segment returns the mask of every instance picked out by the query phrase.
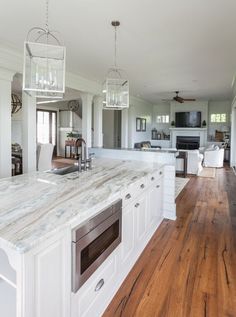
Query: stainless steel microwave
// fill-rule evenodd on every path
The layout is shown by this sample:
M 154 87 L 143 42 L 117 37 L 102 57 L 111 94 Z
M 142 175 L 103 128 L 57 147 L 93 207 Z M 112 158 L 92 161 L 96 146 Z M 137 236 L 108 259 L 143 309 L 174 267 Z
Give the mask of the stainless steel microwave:
M 72 291 L 75 292 L 80 288 L 93 273 L 105 260 L 120 243 L 121 242 L 122 224 L 122 200 L 119 200 L 114 203 L 103 210 L 101 212 L 81 226 L 74 229 L 72 233 Z

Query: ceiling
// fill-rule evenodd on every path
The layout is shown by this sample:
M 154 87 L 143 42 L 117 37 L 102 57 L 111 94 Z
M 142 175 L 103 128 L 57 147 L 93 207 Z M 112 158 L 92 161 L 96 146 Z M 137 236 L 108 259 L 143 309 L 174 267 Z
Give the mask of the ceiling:
M 101 83 L 106 75 L 106 71 L 113 64 L 114 36 L 113 30 L 110 24 L 111 20 L 118 19 L 121 23 L 118 33 L 118 65 L 125 70 L 130 81 L 131 94 L 155 103 L 162 99 L 171 97 L 173 91 L 180 90 L 182 97 L 194 97 L 200 100 L 221 100 L 230 98 L 232 78 L 236 72 L 236 25 L 235 20 L 236 0 L 177 0 L 99 0 L 49 0 L 49 27 L 61 32 L 67 48 L 67 70 L 78 74 Z M 0 43 L 7 43 L 19 51 L 23 52 L 23 42 L 29 29 L 33 26 L 43 26 L 45 22 L 45 2 L 41 0 L 1 0 L 0 20 L 3 27 L 0 28 Z

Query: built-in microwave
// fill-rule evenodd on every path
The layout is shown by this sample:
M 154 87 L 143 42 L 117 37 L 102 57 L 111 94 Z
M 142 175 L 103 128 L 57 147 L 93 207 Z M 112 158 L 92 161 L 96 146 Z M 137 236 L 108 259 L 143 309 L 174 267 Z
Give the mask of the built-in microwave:
M 72 232 L 72 291 L 77 292 L 78 290 L 101 264 L 121 242 L 122 224 L 122 200 L 118 200 L 82 225 L 76 228 Z

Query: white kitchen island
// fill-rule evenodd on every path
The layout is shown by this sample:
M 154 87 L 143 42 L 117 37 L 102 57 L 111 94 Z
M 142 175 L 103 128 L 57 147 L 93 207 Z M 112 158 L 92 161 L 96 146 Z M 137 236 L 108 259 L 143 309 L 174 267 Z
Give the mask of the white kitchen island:
M 82 173 L 77 172 L 61 176 L 48 173 L 33 173 L 6 179 L 0 180 L 0 308 L 1 316 L 8 317 L 61 317 L 100 316 L 111 300 L 159 225 L 164 218 L 175 219 L 175 203 L 174 199 L 175 173 L 174 166 L 147 162 L 99 158 L 94 160 L 93 169 Z M 118 246 L 75 294 L 71 291 L 72 277 L 72 229 L 85 223 L 99 212 L 118 199 L 122 199 L 122 240 Z M 104 283 L 99 291 L 95 291 L 96 286 L 102 279 Z

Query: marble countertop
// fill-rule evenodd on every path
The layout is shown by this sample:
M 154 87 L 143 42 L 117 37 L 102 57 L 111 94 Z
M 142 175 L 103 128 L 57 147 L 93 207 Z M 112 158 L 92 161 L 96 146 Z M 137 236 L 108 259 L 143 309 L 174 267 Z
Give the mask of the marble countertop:
M 177 149 L 173 148 L 158 148 L 153 147 L 149 148 L 139 148 L 141 149 L 135 148 L 103 148 L 105 150 L 115 150 L 122 151 L 120 150 L 131 151 L 146 151 L 153 152 L 166 153 L 175 154 L 179 151 Z M 92 151 L 93 147 L 92 149 L 91 147 L 91 153 Z M 100 149 L 102 149 L 101 148 L 97 148 Z M 95 147 L 94 149 L 96 149 Z
M 4 244 L 20 253 L 27 252 L 49 237 L 59 231 L 69 227 L 71 228 L 87 220 L 108 205 L 120 197 L 124 191 L 128 189 L 134 182 L 161 168 L 161 164 L 133 161 L 124 161 L 98 158 L 93 161 L 93 169 L 79 174 L 78 172 L 73 173 L 62 176 L 44 172 L 36 172 L 0 180 L 0 247 Z

